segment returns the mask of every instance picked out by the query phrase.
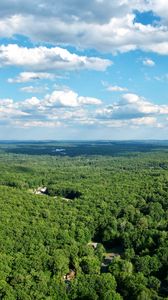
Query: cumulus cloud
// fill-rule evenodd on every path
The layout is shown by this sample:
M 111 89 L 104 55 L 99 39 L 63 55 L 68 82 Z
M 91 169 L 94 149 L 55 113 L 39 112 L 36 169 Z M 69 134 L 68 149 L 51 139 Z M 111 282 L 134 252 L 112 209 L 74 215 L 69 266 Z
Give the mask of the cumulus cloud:
M 157 105 L 150 102 L 146 100 L 146 99 L 135 94 L 128 93 L 123 95 L 121 100 L 117 102 L 102 109 L 98 109 L 97 112 L 97 117 L 101 119 L 128 120 L 135 119 L 139 119 L 144 120 L 141 118 L 148 117 L 153 117 L 157 115 L 167 115 L 168 113 L 168 105 Z M 147 119 L 150 120 L 152 119 Z
M 76 92 L 66 89 L 68 90 L 59 91 L 55 91 L 51 94 L 46 96 L 44 100 L 45 107 L 46 106 L 60 106 L 71 107 L 75 107 L 83 105 L 99 105 L 103 102 L 101 100 L 96 98 L 79 96 Z
M 15 101 L 12 99 L 0 99 L 0 115 L 1 119 L 14 120 L 16 125 L 16 121 L 26 124 L 25 127 L 28 127 L 30 122 L 37 125 L 37 126 L 44 123 L 51 127 L 51 121 L 55 122 L 60 122 L 60 120 L 70 119 L 74 118 L 76 121 L 80 119 L 82 120 L 86 119 L 84 106 L 85 108 L 86 106 L 88 110 L 96 105 L 101 105 L 102 101 L 96 98 L 88 97 L 81 96 L 77 93 L 69 89 L 64 90 L 60 90 L 54 91 L 41 99 L 35 96 L 26 99 L 22 101 Z
M 143 65 L 151 67 L 155 66 L 155 62 L 152 60 L 148 58 L 147 58 L 143 60 Z
M 33 97 L 20 101 L 14 101 L 11 99 L 0 99 L 0 114 L 1 120 L 4 120 L 18 127 L 22 127 L 26 128 L 33 127 L 51 127 L 79 125 L 115 127 L 138 127 L 143 126 L 163 128 L 167 123 L 166 119 L 168 115 L 168 105 L 157 105 L 150 102 L 144 98 L 134 94 L 128 93 L 123 95 L 119 101 L 108 106 L 104 106 L 103 102 L 99 99 L 90 97 L 79 96 L 76 92 L 66 89 L 68 90 L 62 90 L 54 91 L 43 98 Z M 95 109 L 96 105 L 100 105 L 100 109 Z
M 29 115 L 29 113 L 25 112 L 18 108 L 18 105 L 15 103 L 14 103 L 13 99 L 0 99 L 0 118 L 3 119 L 20 117 L 24 117 Z
M 14 66 L 21 67 L 30 68 L 37 71 L 40 70 L 52 70 L 50 69 L 59 70 L 67 70 L 90 69 L 99 71 L 103 71 L 113 63 L 107 59 L 103 59 L 96 57 L 78 56 L 80 55 L 70 53 L 68 50 L 58 47 L 49 48 L 40 46 L 33 48 L 20 47 L 16 44 L 10 44 L 6 46 L 1 44 L 0 48 L 0 66 Z M 47 79 L 51 79 L 52 74 L 45 75 L 42 73 L 37 74 L 33 72 L 22 72 L 18 78 L 8 80 L 11 82 L 15 81 L 18 82 L 31 80 L 42 79 L 48 77 Z
M 45 79 L 49 80 L 53 80 L 56 76 L 55 75 L 51 73 L 29 72 L 22 72 L 15 78 L 9 78 L 8 81 L 10 83 L 24 83 L 32 81 L 36 81 Z
M 31 97 L 33 98 L 29 98 L 25 100 L 20 103 L 21 107 L 23 105 L 27 105 L 30 106 L 28 105 L 34 106 L 35 104 L 35 106 L 39 104 L 40 102 L 40 100 L 36 97 Z
M 84 105 L 98 105 L 102 104 L 102 101 L 99 99 L 91 97 L 80 97 L 78 98 L 79 104 Z

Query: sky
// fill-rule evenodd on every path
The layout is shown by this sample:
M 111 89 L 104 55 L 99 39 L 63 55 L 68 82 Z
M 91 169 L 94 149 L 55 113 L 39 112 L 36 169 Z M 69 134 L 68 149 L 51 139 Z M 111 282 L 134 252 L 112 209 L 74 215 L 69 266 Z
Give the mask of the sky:
M 168 139 L 168 0 L 163 0 L 28 0 L 0 0 L 0 140 L 23 140 L 62 139 L 85 140 L 94 139 L 117 140 Z

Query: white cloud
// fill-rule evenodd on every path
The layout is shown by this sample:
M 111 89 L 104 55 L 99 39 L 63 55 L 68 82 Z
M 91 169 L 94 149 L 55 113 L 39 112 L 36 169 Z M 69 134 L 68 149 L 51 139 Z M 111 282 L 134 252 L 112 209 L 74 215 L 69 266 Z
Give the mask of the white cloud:
M 1 17 L 0 24 L 0 37 L 10 36 L 17 34 L 21 34 L 26 35 L 33 40 L 43 42 L 50 42 L 54 44 L 67 46 L 72 45 L 81 48 L 94 48 L 101 51 L 114 52 L 126 52 L 132 50 L 138 49 L 155 52 L 161 54 L 168 54 L 168 5 L 166 0 L 152 0 L 148 1 L 144 0 L 135 0 L 129 1 L 125 0 L 111 1 L 107 0 L 97 1 L 80 1 L 80 6 L 78 1 L 73 1 L 70 6 L 67 0 L 62 1 L 54 8 L 52 0 L 40 2 L 40 0 L 30 1 L 24 5 L 20 0 L 12 1 L 8 0 L 7 4 L 2 0 L 0 4 Z M 151 11 L 161 17 L 161 20 L 156 24 L 145 25 L 137 22 L 135 13 L 136 9 L 140 12 Z M 84 68 L 94 68 L 103 69 L 105 65 L 96 67 L 102 63 L 93 61 L 87 64 L 81 60 L 72 65 L 79 69 L 79 63 L 84 64 Z M 66 67 L 71 69 L 72 61 L 68 61 Z M 65 62 L 61 61 L 65 68 Z M 58 67 L 58 62 L 54 67 Z
M 155 66 L 155 62 L 152 60 L 148 58 L 147 58 L 143 60 L 143 65 L 151 67 Z
M 1 119 L 5 119 L 19 117 L 19 116 L 22 117 L 29 116 L 29 113 L 25 112 L 18 108 L 18 105 L 14 103 L 13 99 L 0 99 L 0 117 Z
M 48 87 L 46 86 L 26 86 L 19 89 L 23 92 L 36 94 L 39 93 L 43 93 L 47 91 L 48 89 Z
M 46 96 L 44 101 L 44 105 L 49 107 L 58 106 L 73 107 L 77 107 L 79 105 L 78 98 L 78 94 L 71 90 L 66 90 L 68 91 L 56 91 L 52 92 L 52 94 Z
M 8 81 L 10 83 L 24 83 L 32 81 L 36 81 L 45 79 L 50 80 L 52 80 L 57 77 L 55 75 L 51 73 L 37 72 L 22 72 L 15 78 L 9 78 Z
M 103 0 L 96 0 L 88 1 L 90 0 L 80 1 L 72 1 L 70 5 L 68 0 L 63 0 L 54 5 L 52 0 L 43 0 L 43 2 L 40 0 L 30 0 L 24 4 L 22 0 L 7 0 L 9 1 L 1 0 L 0 7 L 0 13 L 1 19 L 6 18 L 13 18 L 14 19 L 12 24 L 15 25 L 15 29 L 21 25 L 23 16 L 29 18 L 32 16 L 36 17 L 37 22 L 34 25 L 34 31 L 38 25 L 39 18 L 45 18 L 47 22 L 49 18 L 61 19 L 65 21 L 69 24 L 73 22 L 78 22 L 95 23 L 99 23 L 103 24 L 108 22 L 111 18 L 116 17 L 120 17 L 125 15 L 131 12 L 136 9 L 141 11 L 149 9 L 146 0 L 131 0 L 131 2 L 127 0 L 119 0 L 115 1 Z M 43 26 L 43 30 L 47 28 L 46 24 L 44 22 Z M 29 23 L 25 29 L 30 30 Z M 22 28 L 19 29 L 22 30 Z
M 0 99 L 0 107 L 4 107 L 3 106 L 10 108 L 8 107 L 12 107 L 14 102 L 13 103 L 13 99 Z
M 102 104 L 102 101 L 99 99 L 91 97 L 81 97 L 81 96 L 77 99 L 79 100 L 79 104 L 84 105 L 98 105 Z
M 160 105 L 154 104 L 146 100 L 146 99 L 135 94 L 128 93 L 128 94 L 123 95 L 123 100 L 122 98 L 121 104 L 123 103 L 128 106 L 131 105 L 134 110 L 140 113 L 149 114 L 156 114 L 154 113 L 163 114 L 168 114 L 168 105 Z
M 72 90 L 65 89 L 67 90 L 59 90 L 47 95 L 43 98 L 32 97 L 21 101 L 15 101 L 11 99 L 0 99 L 0 118 L 9 124 L 19 127 L 29 128 L 32 127 L 52 127 L 65 126 L 69 127 L 82 125 L 95 126 L 115 127 L 117 128 L 128 127 L 132 128 L 146 126 L 154 128 L 159 128 L 167 126 L 168 105 L 157 105 L 150 102 L 144 98 L 137 95 L 129 93 L 122 95 L 121 100 L 106 107 L 100 99 L 89 97 L 80 96 L 80 95 Z M 95 105 L 100 105 L 100 109 L 95 109 Z
M 13 121 L 13 125 L 16 125 L 14 126 L 23 128 L 38 127 L 43 127 L 41 128 L 47 127 L 51 128 L 60 127 L 62 124 L 58 121 L 59 122 L 47 121 L 36 121 L 32 120 L 34 121 Z
M 46 107 L 47 106 L 49 107 L 56 106 L 75 107 L 82 105 L 99 105 L 102 103 L 100 99 L 90 97 L 86 97 L 80 96 L 75 92 L 71 90 L 67 89 L 68 90 L 55 91 L 51 94 L 46 96 L 44 102 Z
M 43 121 L 46 119 L 58 119 L 58 118 L 62 119 L 66 118 L 66 119 L 74 117 L 75 119 L 79 119 L 84 118 L 85 112 L 84 107 L 91 107 L 91 110 L 95 106 L 102 104 L 101 100 L 96 98 L 80 96 L 75 92 L 69 89 L 64 90 L 60 90 L 54 91 L 50 94 L 46 95 L 44 98 L 40 99 L 34 96 L 26 99 L 22 101 L 15 101 L 12 99 L 0 99 L 0 116 L 4 118 L 17 118 L 18 116 L 23 117 L 25 122 L 27 122 L 27 119 L 31 119 L 31 121 Z
M 158 128 L 157 118 L 153 117 L 144 117 L 140 118 L 132 119 L 131 122 L 132 124 L 137 126 L 142 125 L 153 126 L 157 126 Z
M 102 109 L 98 109 L 97 112 L 97 117 L 101 119 L 128 120 L 135 119 L 139 119 L 144 120 L 141 118 L 148 117 L 153 117 L 161 115 L 167 115 L 168 113 L 168 105 L 157 105 L 150 102 L 146 100 L 146 99 L 135 94 L 128 93 L 123 95 L 121 100 L 109 106 Z
M 25 100 L 20 103 L 20 107 L 24 108 L 27 107 L 29 108 L 32 107 L 36 106 L 39 107 L 41 102 L 37 97 L 31 97 L 33 98 L 29 98 Z
M 69 108 L 68 110 L 62 107 L 62 108 L 58 109 L 60 110 L 53 108 L 55 109 L 51 109 L 53 110 L 49 112 L 48 116 L 50 120 L 58 120 L 60 117 L 61 114 L 61 119 L 64 121 L 70 120 L 74 119 L 72 120 L 80 121 L 82 119 L 86 118 L 86 115 L 88 115 L 88 112 L 83 108 Z
M 108 119 L 103 120 L 99 120 L 98 123 L 105 126 L 109 127 L 118 128 L 130 127 L 132 128 L 144 126 L 157 128 L 162 126 L 157 122 L 157 118 L 153 117 L 141 117 L 143 118 L 138 118 L 126 120 L 118 120 L 112 119 L 108 120 Z
M 116 85 L 112 86 L 110 85 L 108 86 L 107 87 L 107 91 L 116 92 L 124 92 L 128 91 L 128 89 L 124 87 L 121 87 Z
M 9 65 L 20 67 L 30 68 L 37 71 L 40 70 L 52 70 L 50 69 L 59 70 L 70 70 L 87 69 L 91 69 L 99 71 L 103 71 L 113 63 L 110 60 L 98 58 L 99 57 L 95 57 L 79 56 L 80 55 L 70 53 L 68 50 L 58 47 L 49 48 L 45 47 L 28 48 L 24 47 L 20 47 L 15 44 L 10 44 L 6 46 L 4 45 L 0 45 L 0 65 L 3 66 L 11 66 Z M 51 79 L 52 75 L 42 73 L 39 75 L 33 72 L 22 72 L 18 78 L 16 78 L 17 82 L 21 82 L 21 80 L 30 80 L 43 79 L 45 76 Z M 14 82 L 11 78 L 9 82 Z
M 168 21 L 168 4 L 167 0 L 150 0 L 150 9 L 156 14 L 162 18 L 162 22 L 163 21 L 167 23 Z

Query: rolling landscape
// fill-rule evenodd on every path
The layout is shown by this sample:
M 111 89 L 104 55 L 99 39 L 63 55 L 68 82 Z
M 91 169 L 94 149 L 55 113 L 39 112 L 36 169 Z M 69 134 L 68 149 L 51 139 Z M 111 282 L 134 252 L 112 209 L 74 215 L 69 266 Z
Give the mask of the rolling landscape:
M 152 299 L 167 299 L 168 291 L 168 242 L 167 237 L 168 221 L 168 142 L 151 141 L 145 142 L 84 141 L 16 142 L 0 142 L 0 228 L 1 232 L 0 251 L 1 255 L 0 270 L 0 299 L 7 299 Z

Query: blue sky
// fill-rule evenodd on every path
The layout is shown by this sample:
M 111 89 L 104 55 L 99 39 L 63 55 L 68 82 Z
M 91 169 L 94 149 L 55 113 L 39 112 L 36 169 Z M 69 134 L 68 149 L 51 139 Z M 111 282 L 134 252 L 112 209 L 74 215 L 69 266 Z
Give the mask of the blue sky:
M 0 7 L 0 139 L 118 139 L 168 139 L 168 2 L 164 0 L 73 0 L 54 1 L 50 0 L 30 0 L 23 4 L 22 0 L 1 0 Z

